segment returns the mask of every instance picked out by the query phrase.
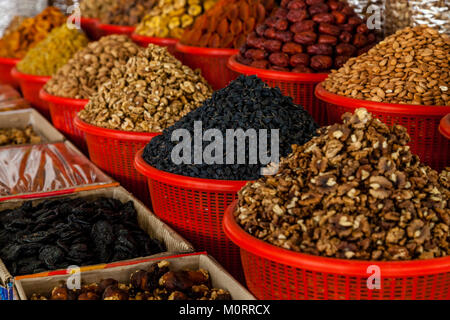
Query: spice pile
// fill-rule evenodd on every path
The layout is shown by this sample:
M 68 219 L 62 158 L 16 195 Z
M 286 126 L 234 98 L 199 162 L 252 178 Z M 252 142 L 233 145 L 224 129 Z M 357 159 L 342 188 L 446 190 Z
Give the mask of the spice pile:
M 85 18 L 93 18 L 97 19 L 101 17 L 107 12 L 108 12 L 113 5 L 116 1 L 117 0 L 82 0 L 80 4 L 80 6 L 81 16 Z
M 25 56 L 29 49 L 33 48 L 36 44 L 45 39 L 53 28 L 60 26 L 66 22 L 66 18 L 60 11 L 60 10 L 54 7 L 49 7 L 34 18 L 27 18 L 13 31 L 5 35 L 0 41 L 0 57 L 16 58 L 20 59 Z
M 89 43 L 87 47 L 77 52 L 69 62 L 59 69 L 57 73 L 48 81 L 44 88 L 50 94 L 62 97 L 78 99 L 89 99 L 97 92 L 101 85 L 109 81 L 112 73 L 117 73 L 119 68 L 126 64 L 130 57 L 135 56 L 140 49 L 129 37 L 122 35 L 110 35 L 102 38 L 96 42 Z
M 139 226 L 137 219 L 137 213 L 132 202 L 122 203 L 116 199 L 102 197 L 94 200 L 79 199 L 67 199 L 47 200 L 34 206 L 29 200 L 19 208 L 0 212 L 0 257 L 5 263 L 8 269 L 14 276 L 42 272 L 47 270 L 64 269 L 71 265 L 90 265 L 148 256 L 165 251 L 164 245 L 157 240 L 150 238 Z
M 232 48 L 239 49 L 245 42 L 247 35 L 251 33 L 259 23 L 261 23 L 272 11 L 276 5 L 274 0 L 221 0 L 211 9 L 197 19 L 191 29 L 186 31 L 180 40 L 183 44 L 191 46 L 217 48 Z
M 136 28 L 136 33 L 142 35 L 152 37 L 172 38 L 179 39 L 183 37 L 184 30 L 192 26 L 196 18 L 214 6 L 217 0 L 160 0 L 157 5 L 150 11 Z
M 13 128 L 0 129 L 0 146 L 14 145 L 31 144 L 36 144 L 42 141 L 41 137 L 35 133 L 32 126 L 27 126 L 25 129 Z
M 438 173 L 420 163 L 418 157 L 412 154 L 407 145 L 409 138 L 406 129 L 400 126 L 389 127 L 371 116 L 365 109 L 359 109 L 352 115 L 348 113 L 343 116 L 344 123 L 322 128 L 318 136 L 303 146 L 294 146 L 294 152 L 282 161 L 279 173 L 275 176 L 261 178 L 255 183 L 250 183 L 239 192 L 239 204 L 235 214 L 238 223 L 249 233 L 257 238 L 286 249 L 316 255 L 346 259 L 371 260 L 398 260 L 427 259 L 448 256 L 450 252 L 449 244 L 450 206 L 450 190 L 439 182 Z
M 290 97 L 283 96 L 278 88 L 270 88 L 255 76 L 246 77 L 241 75 L 237 80 L 230 83 L 228 87 L 215 92 L 212 97 L 204 102 L 203 106 L 190 113 L 170 128 L 164 130 L 163 134 L 152 139 L 145 149 L 143 157 L 148 164 L 160 170 L 180 175 L 200 178 L 226 180 L 253 180 L 259 178 L 261 174 L 261 170 L 267 163 L 261 164 L 261 153 L 266 152 L 265 156 L 273 150 L 262 150 L 258 144 L 257 150 L 250 150 L 250 143 L 245 142 L 245 147 L 239 144 L 238 139 L 233 138 L 234 164 L 227 164 L 227 146 L 230 142 L 225 140 L 227 129 L 255 130 L 259 141 L 265 139 L 260 135 L 262 128 L 267 130 L 267 146 L 271 146 L 271 129 L 279 129 L 279 152 L 282 157 L 290 153 L 292 144 L 303 144 L 310 140 L 315 134 L 317 125 L 312 118 L 301 106 L 295 105 Z M 195 139 L 195 125 L 196 121 L 201 121 L 202 137 L 208 129 L 216 129 L 221 132 L 223 139 L 223 154 L 219 157 L 222 163 L 207 164 L 205 160 L 202 164 L 173 164 L 172 153 L 177 144 L 172 138 L 174 131 L 185 128 L 192 136 L 190 157 L 193 163 L 197 153 L 202 155 L 206 149 L 206 143 L 202 143 L 204 149 L 198 151 L 194 145 Z M 250 153 L 258 152 L 259 158 L 255 163 L 251 159 Z M 239 165 L 237 160 L 243 151 L 245 155 L 245 162 Z
M 29 50 L 25 57 L 17 64 L 17 69 L 21 72 L 28 74 L 43 76 L 50 76 L 57 72 L 60 68 L 68 62 L 76 52 L 87 46 L 89 40 L 83 32 L 76 29 L 70 29 L 65 23 L 63 26 L 56 28 L 42 41 L 33 48 Z
M 169 54 L 166 48 L 150 44 L 148 48 L 141 51 L 129 60 L 127 64 L 114 69 L 111 75 L 112 79 L 99 89 L 99 91 L 79 114 L 81 119 L 95 126 L 126 131 L 145 132 L 159 132 L 172 125 L 186 114 L 200 106 L 204 100 L 210 97 L 213 90 L 199 73 L 194 71 Z
M 280 8 L 276 9 L 273 15 L 266 19 L 263 24 L 258 25 L 255 32 L 249 35 L 236 61 L 256 68 L 303 73 L 319 72 L 323 73 L 328 72 L 332 69 L 341 67 L 349 58 L 366 52 L 376 43 L 376 36 L 358 16 L 350 6 L 343 1 L 331 0 L 283 0 Z
M 115 0 L 103 13 L 100 17 L 101 22 L 105 24 L 128 26 L 134 26 L 138 24 L 144 17 L 154 6 L 158 2 L 155 0 Z
M 325 89 L 336 94 L 358 99 L 390 103 L 428 105 L 444 106 L 450 104 L 450 93 L 449 89 L 450 77 L 450 36 L 439 34 L 437 30 L 423 26 L 399 30 L 393 35 L 388 37 L 373 48 L 367 53 L 359 57 L 350 59 L 341 69 L 333 71 L 324 83 Z
M 231 300 L 230 293 L 222 289 L 213 288 L 211 284 L 211 279 L 208 271 L 203 269 L 195 270 L 170 271 L 170 261 L 161 261 L 150 266 L 148 270 L 138 270 L 131 274 L 129 284 L 120 283 L 116 280 L 111 278 L 101 280 L 100 282 L 82 286 L 81 290 L 69 290 L 65 284 L 54 288 L 49 297 L 44 296 L 40 294 L 33 294 L 30 300 L 138 300 Z

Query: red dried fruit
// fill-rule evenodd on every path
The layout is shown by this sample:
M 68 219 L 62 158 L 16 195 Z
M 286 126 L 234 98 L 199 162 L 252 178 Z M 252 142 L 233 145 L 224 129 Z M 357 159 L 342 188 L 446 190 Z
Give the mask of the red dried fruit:
M 257 60 L 262 60 L 266 58 L 266 53 L 264 50 L 256 49 L 250 49 L 245 53 L 245 57 L 250 59 Z
M 288 12 L 287 18 L 290 22 L 294 23 L 302 21 L 308 19 L 308 14 L 306 10 L 300 9 L 296 9 L 298 10 L 292 10 Z
M 228 11 L 226 15 L 229 20 L 232 21 L 236 20 L 238 18 L 239 14 L 239 7 L 238 9 L 237 4 L 232 4 L 228 6 Z M 204 16 L 206 16 L 205 14 Z
M 232 47 L 234 39 L 234 38 L 233 34 L 230 33 L 223 37 L 221 42 L 223 46 L 223 48 L 228 48 Z
M 306 8 L 306 4 L 305 1 L 301 0 L 293 0 L 295 1 L 291 1 L 287 6 L 288 9 L 291 10 L 302 9 Z
M 256 33 L 251 33 L 247 38 L 247 44 L 252 47 L 259 49 L 264 49 L 264 38 L 260 37 L 257 36 Z
M 310 62 L 310 58 L 308 54 L 304 53 L 301 53 L 291 56 L 290 61 L 290 65 L 294 67 L 301 65 L 305 66 L 309 66 Z
M 316 22 L 319 23 L 334 23 L 335 21 L 335 17 L 330 13 L 320 13 L 315 15 L 314 15 L 312 19 Z
M 334 65 L 336 69 L 338 69 L 342 67 L 347 61 L 350 57 L 346 56 L 338 56 L 335 58 Z
M 308 9 L 310 15 L 313 16 L 320 13 L 325 13 L 329 12 L 329 8 L 326 4 L 322 3 L 315 5 L 309 7 L 309 11 Z
M 258 36 L 264 36 L 265 31 L 269 28 L 264 24 L 259 24 L 255 29 L 256 32 Z
M 263 69 L 267 69 L 269 65 L 269 62 L 266 60 L 260 60 L 258 61 L 253 61 L 250 65 L 251 67 Z
M 366 36 L 360 33 L 357 33 L 354 38 L 353 40 L 353 44 L 358 48 L 361 48 L 367 45 L 368 41 Z
M 303 51 L 303 47 L 299 44 L 292 42 L 287 42 L 289 43 L 285 43 L 282 48 L 282 52 L 292 55 L 293 55 L 304 52 Z
M 317 35 L 315 32 L 309 31 L 305 31 L 300 33 L 295 34 L 294 39 L 294 41 L 300 44 L 306 45 L 310 45 L 315 43 L 317 39 Z
M 209 33 L 204 34 L 200 39 L 199 42 L 199 46 L 202 47 L 206 47 L 208 45 L 210 37 L 211 37 L 211 34 Z
M 343 24 L 339 26 L 342 31 L 350 32 L 350 33 L 354 31 L 355 26 L 347 23 L 348 24 Z
M 265 18 L 267 13 L 266 14 L 266 9 L 264 7 L 260 2 L 257 7 L 257 22 L 258 24 L 263 22 Z
M 309 45 L 307 48 L 307 52 L 311 55 L 326 55 L 330 56 L 333 54 L 333 50 L 332 46 L 327 44 L 320 43 L 318 44 Z
M 356 30 L 358 33 L 365 34 L 369 33 L 369 29 L 366 24 L 363 23 L 359 25 L 356 29 Z
M 283 8 L 278 8 L 274 10 L 273 15 L 274 16 L 278 18 L 286 18 L 288 13 L 288 10 L 287 10 Z
M 288 31 L 276 31 L 275 34 L 274 39 L 278 40 L 284 43 L 292 41 L 294 35 L 292 32 Z
M 272 65 L 270 69 L 276 71 L 287 72 L 291 71 L 289 69 L 285 67 L 279 67 L 281 66 Z
M 332 36 L 328 35 L 320 35 L 318 41 L 319 44 L 326 44 L 335 46 L 336 45 L 338 41 L 337 37 Z
M 232 34 L 236 35 L 240 34 L 243 30 L 243 25 L 241 21 L 237 19 L 232 22 L 230 26 L 230 30 Z
M 246 36 L 244 34 L 240 34 L 239 36 L 234 39 L 233 43 L 233 47 L 235 48 L 239 48 L 244 45 L 245 45 L 246 40 Z
M 313 31 L 316 25 L 316 24 L 314 21 L 310 20 L 303 20 L 305 21 L 298 22 L 292 25 L 291 24 L 290 31 L 296 34 L 305 31 Z
M 344 43 L 350 43 L 353 37 L 352 34 L 346 31 L 345 31 L 341 33 L 339 37 L 340 41 Z
M 362 22 L 363 24 L 363 20 L 361 18 L 357 17 L 351 17 L 349 18 L 347 23 L 351 25 L 357 26 L 361 24 Z
M 335 36 L 339 36 L 341 31 L 340 31 L 339 27 L 336 26 L 331 24 L 325 23 L 321 23 L 319 26 L 319 32 L 321 33 L 330 35 Z
M 310 64 L 311 68 L 312 68 L 318 71 L 322 71 L 327 70 L 331 68 L 333 64 L 333 61 L 331 57 L 323 55 L 316 55 L 311 58 L 311 62 Z
M 273 28 L 269 28 L 267 29 L 266 29 L 264 33 L 264 37 L 271 39 L 275 39 L 276 34 L 276 30 Z
M 353 56 L 356 52 L 356 47 L 350 44 L 344 43 L 342 43 L 336 46 L 336 51 L 338 55 L 349 56 Z
M 296 67 L 292 69 L 292 72 L 297 73 L 313 73 L 313 70 L 306 66 L 300 65 L 296 66 Z
M 277 53 L 272 53 L 269 57 L 269 61 L 274 65 L 281 67 L 287 67 L 289 64 L 289 57 L 287 54 L 279 52 L 275 52 Z
M 275 24 L 274 23 L 274 28 L 280 31 L 284 31 L 288 29 L 289 23 L 287 19 L 283 18 L 277 18 L 277 20 Z
M 217 32 L 221 37 L 225 37 L 229 31 L 229 25 L 227 19 L 223 19 L 218 26 L 217 31 Z
M 217 48 L 221 47 L 221 40 L 220 36 L 216 33 L 210 37 L 208 46 L 211 48 Z
M 332 13 L 330 13 L 334 16 L 336 24 L 342 24 L 346 23 L 347 17 L 346 15 L 339 11 L 332 11 Z
M 355 13 L 354 9 L 347 4 L 344 4 L 341 10 L 342 12 L 343 13 L 348 16 L 354 16 L 355 14 Z
M 281 41 L 277 40 L 265 40 L 264 43 L 264 47 L 267 51 L 272 52 L 279 52 L 281 48 Z
M 249 5 L 245 2 L 241 2 L 240 5 L 239 10 L 239 14 L 240 20 L 245 21 L 250 18 L 250 9 Z
M 331 10 L 336 11 L 340 11 L 344 7 L 344 3 L 340 2 L 342 1 L 334 0 L 329 0 L 328 3 L 327 3 Z
M 255 18 L 249 18 L 248 20 L 244 22 L 244 33 L 248 34 L 249 33 L 253 31 L 255 27 L 256 23 L 256 22 Z

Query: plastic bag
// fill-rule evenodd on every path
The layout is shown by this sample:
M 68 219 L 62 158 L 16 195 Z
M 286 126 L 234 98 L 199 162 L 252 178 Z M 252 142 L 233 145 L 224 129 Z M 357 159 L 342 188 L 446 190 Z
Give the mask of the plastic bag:
M 393 34 L 398 30 L 410 26 L 425 25 L 436 28 L 443 33 L 450 34 L 450 0 L 391 0 L 386 1 L 385 16 L 385 30 L 387 35 Z
M 0 151 L 0 196 L 15 195 L 32 193 L 51 192 L 96 185 L 109 184 L 113 183 L 112 179 L 105 175 L 85 157 L 75 149 L 66 143 L 56 143 L 54 144 L 35 145 L 29 146 L 5 148 Z

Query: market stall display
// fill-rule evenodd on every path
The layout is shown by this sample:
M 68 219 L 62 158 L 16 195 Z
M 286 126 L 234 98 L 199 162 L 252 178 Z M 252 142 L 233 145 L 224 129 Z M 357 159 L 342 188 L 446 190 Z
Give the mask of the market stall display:
M 137 27 L 135 32 L 132 36 L 133 40 L 145 48 L 151 43 L 162 46 L 166 46 L 171 54 L 175 54 L 175 48 L 176 44 L 183 35 L 184 31 L 192 26 L 196 18 L 201 15 L 206 11 L 213 7 L 217 0 L 189 0 L 191 1 L 160 0 L 156 5 L 142 20 Z
M 84 133 L 75 127 L 74 122 L 75 115 L 86 106 L 90 98 L 94 96 L 102 85 L 110 80 L 111 74 L 116 72 L 116 69 L 125 64 L 129 58 L 137 54 L 140 48 L 124 35 L 112 35 L 101 38 L 98 42 L 92 42 L 85 48 L 78 52 L 62 67 L 57 72 L 44 87 L 40 95 L 41 99 L 48 103 L 53 124 L 58 129 L 79 147 L 86 152 L 87 148 Z
M 160 134 L 162 130 L 173 124 L 189 112 L 200 106 L 206 98 L 211 96 L 212 91 L 209 85 L 200 74 L 186 66 L 169 54 L 166 48 L 150 44 L 148 48 L 139 52 L 136 56 L 130 58 L 126 64 L 119 67 L 112 74 L 112 80 L 106 83 L 79 114 L 79 118 L 75 120 L 75 125 L 86 134 L 87 143 L 91 160 L 107 173 L 111 175 L 141 199 L 148 199 L 146 181 L 134 168 L 134 156 L 142 148 L 155 136 Z
M 419 155 L 420 160 L 436 169 L 440 170 L 447 166 L 450 159 L 450 143 L 438 133 L 439 123 L 443 116 L 450 112 L 450 96 L 448 92 L 450 77 L 450 68 L 448 56 L 450 51 L 450 42 L 448 36 L 439 33 L 434 29 L 421 26 L 412 28 L 406 28 L 387 38 L 368 52 L 359 57 L 350 59 L 341 69 L 332 72 L 322 85 L 317 86 L 316 96 L 325 103 L 331 123 L 337 122 L 343 113 L 354 110 L 359 107 L 364 107 L 389 124 L 400 124 L 406 127 L 411 138 L 411 147 L 413 152 Z
M 65 140 L 64 136 L 59 133 L 54 127 L 34 109 L 24 109 L 22 110 L 7 111 L 0 113 L 0 147 L 16 145 L 22 145 L 48 143 L 61 142 Z
M 68 142 L 57 142 L 59 143 L 4 147 L 0 149 L 0 201 L 4 201 L 10 199 L 23 198 L 40 195 L 65 194 L 88 188 L 88 189 L 104 187 L 117 184 L 110 178 L 103 173 Z
M 246 35 L 253 31 L 258 23 L 262 22 L 272 11 L 276 5 L 273 0 L 236 0 L 228 1 L 220 0 L 216 5 L 199 17 L 196 20 L 192 28 L 186 30 L 176 48 L 181 60 L 184 63 L 194 69 L 198 68 L 202 70 L 202 73 L 215 90 L 221 89 L 227 86 L 229 82 L 237 78 L 238 74 L 227 67 L 227 60 L 233 55 L 238 53 L 238 49 L 244 44 Z
M 301 298 L 346 299 L 358 296 L 366 298 L 379 298 L 415 299 L 423 295 L 429 299 L 443 298 L 448 281 L 438 282 L 436 278 L 449 273 L 450 248 L 448 240 L 449 188 L 440 181 L 439 173 L 422 164 L 407 145 L 409 138 L 406 128 L 399 126 L 389 127 L 364 109 L 357 109 L 354 114 L 346 113 L 343 117 L 343 123 L 323 128 L 319 131 L 319 136 L 302 146 L 295 146 L 292 154 L 282 160 L 278 174 L 262 178 L 255 182 L 247 184 L 239 193 L 239 201 L 232 206 L 225 221 L 225 231 L 240 248 L 248 287 L 259 299 Z M 383 268 L 382 289 L 372 296 L 366 286 L 359 286 L 361 276 L 356 276 L 350 271 L 375 264 Z M 420 286 L 424 288 L 433 285 L 436 289 L 431 293 L 424 290 L 396 290 L 427 274 Z M 390 265 L 381 261 L 402 261 L 406 260 L 425 260 L 423 265 L 435 266 L 435 270 L 419 268 L 421 262 L 407 264 L 391 264 L 390 275 L 385 274 Z M 342 275 L 331 281 L 312 284 L 309 277 L 328 278 L 338 273 Z M 272 260 L 281 251 L 271 251 L 272 247 L 282 248 L 286 255 L 282 261 Z M 256 242 L 270 243 L 258 252 L 254 248 Z M 237 228 L 245 231 L 253 240 L 250 244 Z M 295 275 L 306 271 L 309 275 L 305 281 Z M 349 263 L 345 268 L 343 260 L 358 260 L 355 264 Z M 263 263 L 272 266 L 270 270 L 262 267 Z M 350 281 L 340 282 L 341 277 L 347 277 Z M 297 289 L 292 288 L 286 283 L 294 283 Z M 237 222 L 238 227 L 229 221 L 233 219 Z M 387 283 L 397 280 L 392 287 Z M 280 280 L 273 278 L 274 273 L 278 275 Z M 275 287 L 280 290 L 267 290 Z M 337 288 L 330 290 L 336 284 Z
M 8 272 L 17 278 L 34 278 L 55 275 L 63 275 L 68 273 L 67 267 L 75 264 L 86 270 L 100 269 L 116 261 L 130 261 L 152 256 L 157 257 L 167 255 L 166 252 L 177 253 L 193 252 L 191 245 L 153 215 L 143 204 L 134 198 L 121 187 L 80 192 L 63 196 L 40 199 L 7 201 L 0 203 L 1 216 L 0 223 L 2 248 L 0 252 L 0 256 L 8 268 Z
M 250 77 L 241 76 L 227 87 L 214 93 L 211 99 L 206 100 L 201 107 L 191 112 L 172 126 L 163 131 L 162 135 L 153 138 L 143 151 L 136 154 L 136 168 L 148 178 L 149 189 L 155 214 L 193 242 L 195 247 L 210 253 L 238 279 L 242 281 L 242 271 L 239 261 L 237 248 L 231 244 L 223 233 L 221 223 L 225 208 L 237 197 L 237 191 L 249 180 L 258 179 L 267 163 L 262 163 L 261 157 L 255 162 L 252 158 L 262 155 L 267 156 L 276 150 L 259 147 L 253 150 L 251 144 L 239 145 L 238 139 L 224 140 L 229 129 L 255 130 L 255 139 L 265 140 L 266 146 L 273 146 L 272 142 L 276 133 L 271 130 L 279 130 L 279 156 L 285 156 L 291 152 L 291 144 L 304 144 L 314 136 L 317 126 L 313 119 L 301 106 L 295 105 L 290 97 L 284 97 L 278 89 L 270 88 L 254 76 Z M 222 152 L 216 151 L 213 163 L 207 162 L 206 158 L 201 160 L 201 164 L 197 162 L 198 155 L 211 152 L 206 145 L 200 146 L 194 144 L 199 134 L 206 137 L 211 128 L 223 137 L 223 145 L 219 146 Z M 173 133 L 180 130 L 187 131 L 191 138 L 188 151 L 182 151 L 185 160 L 185 152 L 189 152 L 187 162 L 174 163 L 173 152 L 181 145 L 172 139 Z M 231 164 L 229 158 L 232 154 Z
M 254 300 L 253 296 L 243 287 L 239 284 L 213 259 L 205 254 L 189 254 L 141 260 L 131 264 L 114 264 L 102 270 L 88 271 L 82 272 L 83 288 L 86 293 L 80 300 L 87 298 L 94 298 L 96 288 L 100 290 L 108 289 L 102 287 L 110 287 L 106 293 L 108 300 L 152 300 L 160 298 L 166 300 L 186 299 L 186 295 L 196 299 L 209 300 L 219 300 L 223 298 L 237 300 Z M 66 282 L 68 275 L 33 279 L 22 279 L 15 282 L 19 297 L 23 300 L 30 300 L 37 293 L 34 297 L 49 295 L 62 282 Z M 55 297 L 63 299 L 66 291 L 58 288 L 55 292 Z M 128 290 L 130 286 L 136 287 L 138 291 L 144 291 L 142 294 L 136 295 Z M 196 285 L 206 277 L 210 280 L 204 285 Z M 163 275 L 162 285 L 164 289 L 158 289 L 159 280 Z M 130 292 L 127 297 L 122 290 Z M 161 274 L 167 268 L 171 271 Z M 60 291 L 64 295 L 57 295 Z M 179 280 L 174 283 L 175 278 Z

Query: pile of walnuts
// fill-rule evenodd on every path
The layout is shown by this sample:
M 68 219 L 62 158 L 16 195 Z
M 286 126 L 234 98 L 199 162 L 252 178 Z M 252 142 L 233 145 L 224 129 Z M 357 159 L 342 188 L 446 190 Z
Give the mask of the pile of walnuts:
M 239 223 L 249 233 L 257 238 L 283 248 L 308 254 L 347 259 L 370 260 L 400 260 L 427 259 L 448 256 L 450 252 L 449 244 L 450 206 L 449 176 L 448 171 L 441 174 L 420 163 L 419 158 L 411 153 L 407 145 L 409 138 L 406 129 L 398 125 L 391 127 L 374 118 L 364 109 L 359 109 L 352 115 L 348 113 L 343 116 L 344 123 L 320 129 L 319 136 L 302 146 L 294 146 L 294 152 L 282 161 L 278 175 L 265 177 L 244 187 L 239 194 L 239 205 L 234 214 Z
M 14 128 L 10 128 L 0 129 L 0 146 L 14 145 L 33 144 L 37 144 L 42 142 L 42 138 L 34 131 L 31 125 L 24 129 Z
M 85 48 L 75 54 L 71 60 L 61 68 L 58 71 L 45 85 L 45 90 L 50 94 L 61 97 L 77 99 L 90 99 L 98 90 L 101 85 L 109 81 L 112 72 L 126 64 L 129 58 L 137 54 L 140 49 L 130 38 L 124 35 L 112 35 L 101 38 L 98 42 L 92 42 Z
M 140 132 L 159 132 L 172 125 L 188 113 L 202 105 L 203 101 L 212 96 L 212 90 L 210 86 L 198 71 L 194 71 L 169 54 L 166 48 L 150 44 L 147 49 L 141 51 L 135 56 L 129 59 L 127 64 L 112 70 L 111 80 L 104 84 L 97 93 L 79 114 L 81 119 L 93 125 L 105 128 L 118 130 Z

